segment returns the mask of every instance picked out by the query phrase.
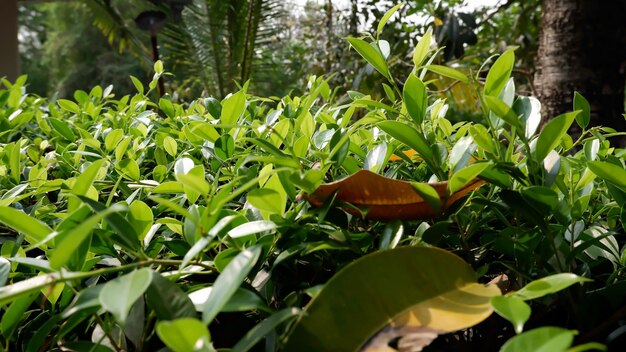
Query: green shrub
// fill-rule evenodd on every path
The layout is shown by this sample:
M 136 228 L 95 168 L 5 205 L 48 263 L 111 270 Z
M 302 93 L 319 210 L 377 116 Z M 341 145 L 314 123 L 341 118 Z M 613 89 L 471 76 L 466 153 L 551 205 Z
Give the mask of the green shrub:
M 414 57 L 415 70 L 400 89 L 388 68 L 378 40 L 352 38 L 349 43 L 388 80 L 386 100 L 374 101 L 366 93 L 354 92 L 341 99 L 323 77 L 311 77 L 305 96 L 270 98 L 250 96 L 245 86 L 222 101 L 207 97 L 182 106 L 168 98 L 152 98 L 158 77 L 164 73 L 160 62 L 148 90 L 136 81 L 137 95 L 117 98 L 110 87 L 75 92 L 73 100 L 52 101 L 25 93 L 25 76 L 0 91 L 0 232 L 1 238 L 0 291 L 2 347 L 9 350 L 157 350 L 165 345 L 175 351 L 264 348 L 296 350 L 315 340 L 352 350 L 376 344 L 425 332 L 436 341 L 432 345 L 457 348 L 464 343 L 476 350 L 524 351 L 549 346 L 552 351 L 569 349 L 577 330 L 582 343 L 604 340 L 617 324 L 600 331 L 591 329 L 607 318 L 616 323 L 621 317 L 613 314 L 625 301 L 623 233 L 626 184 L 623 150 L 611 147 L 607 138 L 616 133 L 599 127 L 587 128 L 590 110 L 583 97 L 576 95 L 574 112 L 552 118 L 542 129 L 538 100 L 516 95 L 511 72 L 516 58 L 510 49 L 493 62 L 485 83 L 464 71 L 432 64 L 429 34 L 420 41 Z M 360 219 L 368 212 L 330 197 L 317 209 L 304 200 L 322 184 L 338 180 L 365 168 L 388 178 L 413 181 L 416 189 L 432 209 L 444 204 L 425 182 L 446 181 L 448 196 L 477 177 L 488 183 L 432 219 L 382 222 Z M 452 122 L 446 117 L 447 101 L 427 89 L 439 78 L 475 90 L 483 122 Z M 437 300 L 444 300 L 443 314 L 460 313 L 474 317 L 454 324 L 415 325 L 399 319 L 395 313 L 434 309 Z M 479 295 L 480 313 L 456 310 L 451 302 L 469 304 Z M 584 131 L 575 141 L 566 132 L 575 120 Z M 421 158 L 412 160 L 402 152 L 413 148 Z M 501 291 L 482 284 L 499 278 Z M 602 349 L 602 345 L 590 343 L 579 348 Z M 494 315 L 479 325 L 495 309 L 507 322 Z M 365 318 L 350 316 L 350 311 L 364 313 Z M 351 215 L 335 206 L 352 207 Z M 388 306 L 387 317 L 375 313 Z M 403 160 L 390 162 L 392 154 Z

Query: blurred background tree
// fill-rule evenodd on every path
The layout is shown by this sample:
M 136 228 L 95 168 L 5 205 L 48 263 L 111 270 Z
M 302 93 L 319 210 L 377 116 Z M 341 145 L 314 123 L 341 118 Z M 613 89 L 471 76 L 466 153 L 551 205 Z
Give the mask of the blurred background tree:
M 22 71 L 29 75 L 30 88 L 32 92 L 44 96 L 58 95 L 64 97 L 70 96 L 77 89 L 87 90 L 96 85 L 106 86 L 113 84 L 118 94 L 127 94 L 134 90 L 128 75 L 146 76 L 148 67 L 144 65 L 129 53 L 121 53 L 113 47 L 94 25 L 93 13 L 84 2 L 62 2 L 58 3 L 27 3 L 20 6 L 19 22 L 21 39 L 20 44 Z

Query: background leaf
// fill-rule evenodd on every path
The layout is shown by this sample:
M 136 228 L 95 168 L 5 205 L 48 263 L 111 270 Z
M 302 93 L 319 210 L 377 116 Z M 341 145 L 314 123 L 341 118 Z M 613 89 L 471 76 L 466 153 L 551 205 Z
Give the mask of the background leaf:
M 502 54 L 494 63 L 488 73 L 483 91 L 485 96 L 498 97 L 500 93 L 504 88 L 511 74 L 515 61 L 514 49 L 509 49 Z

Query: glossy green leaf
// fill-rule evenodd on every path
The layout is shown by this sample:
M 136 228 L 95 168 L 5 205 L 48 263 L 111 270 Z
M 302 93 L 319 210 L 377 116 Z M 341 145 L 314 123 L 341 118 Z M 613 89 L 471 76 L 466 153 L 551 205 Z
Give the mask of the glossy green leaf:
M 170 136 L 166 136 L 163 140 L 163 146 L 165 150 L 170 156 L 175 157 L 177 153 L 177 143 L 175 139 Z
M 107 223 L 115 233 L 111 235 L 111 238 L 115 243 L 132 250 L 138 250 L 140 247 L 140 234 L 133 224 L 130 223 L 123 215 L 118 212 L 113 212 L 105 216 L 105 219 Z M 78 196 L 79 199 L 95 212 L 103 212 L 109 208 L 105 205 L 83 196 Z M 128 217 L 132 217 L 130 213 Z
M 62 137 L 69 141 L 74 142 L 76 138 L 76 136 L 68 124 L 60 120 L 53 118 L 49 118 L 48 120 L 50 123 L 53 129 L 57 131 Z
M 211 294 L 203 307 L 202 320 L 205 324 L 209 324 L 222 309 L 242 283 L 261 255 L 261 247 L 256 246 L 240 252 L 235 258 L 234 257 L 214 282 Z
M 468 78 L 465 74 L 460 71 L 446 66 L 440 65 L 431 64 L 423 67 L 433 72 L 465 83 L 468 83 Z
M 159 107 L 166 115 L 167 116 L 171 118 L 175 117 L 175 109 L 171 101 L 167 99 L 163 98 L 162 98 L 160 99 L 159 100 Z
M 168 181 L 159 185 L 152 189 L 151 193 L 159 194 L 160 193 L 184 193 L 184 187 L 180 182 L 174 181 Z
M 520 121 L 518 117 L 512 109 L 501 100 L 495 97 L 489 96 L 485 96 L 484 98 L 488 109 L 510 125 L 517 128 L 519 132 L 523 133 L 522 126 Z
M 20 146 L 22 142 L 18 142 L 14 144 L 13 143 L 9 144 L 11 152 L 9 159 L 9 166 L 12 179 L 13 177 L 13 182 L 18 183 L 20 182 L 20 176 L 22 172 L 22 168 L 20 164 L 21 154 Z M 7 153 L 9 149 L 7 145 Z
M 250 290 L 240 287 L 235 292 L 229 300 L 223 307 L 221 311 L 224 312 L 242 312 L 256 310 L 267 312 L 272 312 L 263 299 L 259 294 Z M 204 305 L 210 296 L 213 289 L 214 288 L 209 286 L 193 292 L 188 295 L 190 300 L 192 301 L 197 312 L 202 312 Z
M 156 331 L 160 339 L 174 352 L 206 351 L 210 351 L 210 335 L 206 325 L 194 318 L 182 318 L 171 321 L 162 321 L 156 324 Z
M 377 37 L 379 37 L 385 25 L 391 17 L 395 14 L 398 9 L 404 5 L 404 3 L 399 3 L 387 11 L 383 16 L 378 24 L 377 29 Z
M 176 173 L 175 176 L 178 181 L 183 184 L 186 192 L 190 190 L 200 195 L 205 195 L 209 193 L 210 187 L 209 183 L 206 181 L 206 177 L 204 168 L 201 164 L 197 166 L 193 167 L 185 173 Z
M 523 330 L 524 325 L 531 315 L 531 310 L 530 306 L 520 299 L 515 297 L 501 296 L 491 298 L 491 303 L 493 307 L 498 314 L 512 323 L 517 334 L 520 334 Z
M 525 136 L 528 140 L 533 136 L 539 127 L 542 119 L 541 112 L 541 104 L 539 100 L 535 97 L 531 97 L 519 96 L 513 106 L 514 112 L 519 116 L 522 123 L 525 127 Z
M 240 91 L 227 98 L 222 102 L 221 118 L 220 119 L 221 123 L 227 125 L 233 125 L 237 123 L 239 119 L 245 111 L 246 99 L 246 95 L 245 91 Z
M 50 264 L 52 268 L 59 269 L 68 263 L 81 244 L 88 239 L 92 232 L 97 226 L 103 218 L 112 213 L 126 210 L 127 208 L 118 204 L 112 206 L 101 212 L 99 212 L 87 219 L 74 228 L 63 231 L 68 235 L 59 235 L 59 238 L 62 238 L 56 245 L 50 257 Z
M 472 137 L 473 141 L 487 152 L 495 154 L 496 150 L 496 146 L 491 136 L 488 131 L 484 126 L 479 124 L 475 124 L 470 127 L 469 132 Z
M 373 47 L 363 39 L 355 38 L 347 38 L 348 41 L 355 50 L 371 65 L 380 73 L 385 77 L 389 78 L 389 70 L 386 62 L 381 52 Z
M 535 158 L 538 162 L 542 162 L 545 157 L 550 153 L 550 151 L 560 144 L 563 137 L 580 111 L 573 112 L 567 113 L 558 116 L 551 120 L 544 126 L 539 135 L 535 148 Z
M 139 94 L 143 94 L 144 92 L 144 86 L 142 82 L 137 78 L 131 75 L 130 74 L 130 78 L 134 86 Z
M 111 131 L 106 135 L 105 140 L 105 147 L 107 151 L 111 151 L 115 149 L 118 143 L 120 142 L 124 135 L 124 133 L 122 129 L 116 129 Z
M 80 114 L 80 108 L 75 102 L 65 99 L 58 99 L 57 102 L 61 108 L 65 110 L 76 114 Z
M 473 326 L 489 316 L 492 311 L 490 298 L 501 294 L 496 286 L 484 286 L 475 282 L 475 274 L 470 267 L 458 257 L 450 253 L 436 248 L 401 247 L 395 249 L 373 253 L 360 258 L 348 265 L 329 280 L 321 291 L 306 308 L 305 312 L 298 320 L 284 347 L 284 351 L 321 351 L 340 350 L 344 351 L 385 349 L 390 340 L 402 339 L 407 334 L 423 332 L 431 336 L 418 346 L 424 347 L 439 334 Z M 349 335 L 345 330 L 349 326 Z
M 576 115 L 576 121 L 579 126 L 584 129 L 588 126 L 591 118 L 590 113 L 590 105 L 586 98 L 579 93 L 575 91 L 573 102 L 573 111 L 580 110 L 580 114 Z
M 422 63 L 428 54 L 430 50 L 431 41 L 432 35 L 432 31 L 430 27 L 422 38 L 418 42 L 414 50 L 413 57 L 413 62 L 416 67 L 420 67 Z
M 403 123 L 395 121 L 385 121 L 378 124 L 378 127 L 394 138 L 415 150 L 425 160 L 433 160 L 433 155 L 429 143 L 424 136 L 412 127 Z
M 62 319 L 67 319 L 73 315 L 83 310 L 96 307 L 100 307 L 100 302 L 99 298 L 100 292 L 104 286 L 104 284 L 94 286 L 85 288 L 78 293 L 75 297 L 71 304 L 65 309 L 61 315 Z
M 417 125 L 421 125 L 424 120 L 426 109 L 428 106 L 428 98 L 425 85 L 415 74 L 411 73 L 404 86 L 403 91 L 403 98 L 407 111 L 412 119 Z
M 134 229 L 138 239 L 142 240 L 153 224 L 154 217 L 153 216 L 152 210 L 147 204 L 142 201 L 137 200 L 133 201 L 129 207 L 128 220 Z
M 511 74 L 515 61 L 514 49 L 509 49 L 502 54 L 494 63 L 489 71 L 485 83 L 483 94 L 486 96 L 498 97 L 500 93 L 504 88 Z
M 116 168 L 120 173 L 120 174 L 125 176 L 133 180 L 137 181 L 141 178 L 139 167 L 136 161 L 132 159 L 122 159 L 116 164 Z
M 382 232 L 381 241 L 380 239 L 379 249 L 383 250 L 396 248 L 402 237 L 404 233 L 404 227 L 401 221 L 397 220 L 386 225 Z
M 103 158 L 94 162 L 85 169 L 78 177 L 73 185 L 71 189 L 72 194 L 79 196 L 86 196 L 89 190 L 92 186 L 97 176 L 105 161 Z M 79 202 L 75 199 L 68 201 L 70 202 L 68 206 L 70 212 L 78 208 Z
M 448 183 L 448 189 L 451 194 L 456 192 L 463 188 L 464 186 L 477 177 L 486 169 L 491 166 L 491 163 L 478 163 L 472 164 L 454 173 L 450 179 Z
M 626 191 L 626 170 L 622 167 L 619 166 L 612 163 L 600 161 L 591 161 L 587 163 L 589 169 L 595 174 L 601 178 L 612 183 L 613 184 Z
M 214 150 L 215 154 L 218 158 L 222 160 L 226 160 L 232 157 L 234 153 L 235 147 L 235 143 L 233 137 L 227 134 L 225 134 L 216 140 L 214 146 Z
M 164 71 L 164 66 L 162 61 L 161 60 L 157 60 L 154 64 L 153 67 L 153 71 L 154 69 L 155 73 L 159 75 L 163 73 Z
M 252 191 L 248 193 L 247 198 L 248 202 L 258 209 L 270 212 L 275 213 L 281 214 L 284 210 L 281 205 L 283 201 L 279 192 L 275 190 L 267 188 L 261 188 Z
M 17 231 L 24 234 L 25 238 L 30 244 L 34 244 L 40 242 L 53 231 L 48 225 L 37 219 L 26 214 L 22 211 L 6 206 L 0 206 L 0 222 Z
M 545 277 L 531 282 L 518 291 L 508 294 L 510 296 L 524 300 L 530 300 L 542 297 L 562 290 L 574 284 L 579 283 L 592 281 L 592 280 L 569 273 L 562 273 Z
M 386 163 L 388 158 L 387 157 L 388 149 L 386 143 L 381 143 L 370 150 L 367 154 L 363 165 L 363 169 L 371 171 L 377 173 L 381 171 Z
M 383 88 L 388 99 L 393 102 L 396 100 L 395 94 L 392 88 L 387 84 L 383 83 Z
M 575 331 L 568 330 L 563 328 L 555 327 L 543 327 L 531 330 L 512 338 L 505 343 L 500 350 L 500 352 L 526 352 L 530 351 L 537 352 L 564 352 L 570 347 L 574 339 Z
M 237 238 L 273 230 L 278 226 L 274 222 L 267 220 L 258 220 L 244 223 L 234 228 L 226 233 L 232 238 Z
M 150 285 L 152 278 L 152 270 L 147 268 L 143 268 L 117 278 L 106 283 L 100 292 L 99 297 L 100 303 L 103 308 L 114 316 L 117 322 L 124 326 L 129 313 L 134 303 L 143 295 Z
M 437 212 L 441 209 L 442 201 L 436 189 L 435 189 L 427 183 L 411 182 L 411 184 L 415 190 L 434 211 Z

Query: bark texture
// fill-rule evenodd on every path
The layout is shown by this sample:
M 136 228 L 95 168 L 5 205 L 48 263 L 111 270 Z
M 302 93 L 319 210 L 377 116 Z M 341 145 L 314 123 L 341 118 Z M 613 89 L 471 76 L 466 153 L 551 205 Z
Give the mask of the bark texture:
M 543 13 L 535 79 L 535 85 L 542 104 L 542 115 L 545 121 L 567 111 L 572 111 L 573 91 L 578 91 L 591 103 L 591 125 L 600 125 L 612 127 L 620 131 L 626 131 L 626 122 L 623 116 L 624 110 L 624 89 L 626 82 L 626 0 L 599 1 L 595 0 L 543 0 Z

